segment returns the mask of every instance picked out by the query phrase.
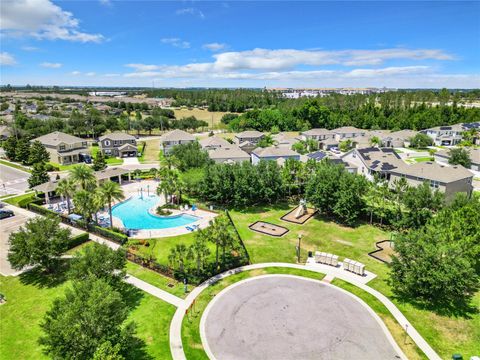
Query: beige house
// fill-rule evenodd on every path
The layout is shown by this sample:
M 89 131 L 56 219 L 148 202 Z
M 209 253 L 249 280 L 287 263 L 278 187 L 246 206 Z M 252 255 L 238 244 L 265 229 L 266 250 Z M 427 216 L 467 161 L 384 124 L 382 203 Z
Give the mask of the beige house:
M 110 134 L 104 135 L 99 138 L 99 145 L 100 149 L 105 155 L 119 157 L 133 157 L 137 156 L 137 145 L 135 137 L 129 134 L 121 132 L 116 132 Z
M 338 141 L 344 141 L 348 140 L 355 141 L 357 137 L 358 138 L 361 137 L 366 136 L 367 132 L 368 131 L 349 126 L 345 126 L 347 127 L 342 127 L 332 130 L 332 131 L 335 135 L 335 139 Z
M 207 150 L 212 150 L 220 148 L 230 147 L 234 145 L 231 144 L 226 140 L 222 138 L 214 136 L 212 136 L 203 139 L 199 141 L 199 143 L 202 149 Z
M 168 154 L 174 146 L 195 142 L 196 138 L 192 135 L 182 130 L 176 129 L 169 132 L 160 137 L 160 144 L 164 154 Z
M 322 128 L 315 128 L 307 131 L 301 132 L 301 136 L 303 141 L 311 139 L 319 141 L 322 141 L 328 139 L 334 139 L 335 137 L 335 133 L 329 130 Z
M 480 171 L 480 149 L 478 148 L 466 148 L 466 149 L 469 153 L 471 164 L 470 168 L 471 170 Z M 442 164 L 448 164 L 450 156 L 449 151 L 445 150 L 442 150 L 435 153 L 434 156 L 435 161 Z
M 32 140 L 41 142 L 45 147 L 50 156 L 50 161 L 64 165 L 76 163 L 80 162 L 80 154 L 87 154 L 88 150 L 87 141 L 78 137 L 61 132 L 56 131 L 46 135 L 44 135 Z

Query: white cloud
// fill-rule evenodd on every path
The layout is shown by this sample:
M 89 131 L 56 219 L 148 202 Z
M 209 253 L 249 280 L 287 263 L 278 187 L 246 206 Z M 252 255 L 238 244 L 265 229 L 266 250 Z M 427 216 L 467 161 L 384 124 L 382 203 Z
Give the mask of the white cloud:
M 226 49 L 227 47 L 227 45 L 223 43 L 219 43 L 216 42 L 212 43 L 208 43 L 203 45 L 202 48 L 215 52 Z
M 420 74 L 428 72 L 431 68 L 428 66 L 406 66 L 402 67 L 390 67 L 378 69 L 355 69 L 345 74 L 346 76 L 355 77 L 373 77 L 395 75 L 403 75 Z
M 79 20 L 74 17 L 72 13 L 63 10 L 58 6 L 49 0 L 2 0 L 0 7 L 0 29 L 3 34 L 9 36 L 30 36 L 39 39 L 47 39 L 52 40 L 56 39 L 81 42 L 100 42 L 105 38 L 100 34 L 90 34 L 79 30 Z
M 206 18 L 205 17 L 204 13 L 201 11 L 195 8 L 191 7 L 187 8 L 178 9 L 176 12 L 177 15 L 190 15 L 197 16 L 202 19 Z
M 173 46 L 176 47 L 184 49 L 190 48 L 191 45 L 190 44 L 188 41 L 184 41 L 179 38 L 162 38 L 160 41 L 165 44 L 168 44 Z
M 7 52 L 1 52 L 0 55 L 0 66 L 11 66 L 16 64 L 16 60 L 15 60 L 14 56 Z
M 117 77 L 121 76 L 120 74 L 116 73 L 106 73 L 108 74 L 104 74 L 103 76 L 108 77 Z
M 155 65 L 140 64 L 136 63 L 130 63 L 132 64 L 127 64 L 124 66 L 132 68 L 136 71 L 146 71 L 157 70 L 162 67 L 161 66 Z
M 81 74 L 81 72 L 79 71 L 73 71 L 69 74 L 76 76 Z
M 63 64 L 59 63 L 44 62 L 39 65 L 46 68 L 50 68 L 54 69 L 62 67 L 62 65 Z
M 24 51 L 32 52 L 37 51 L 41 50 L 40 49 L 36 47 L 32 46 L 23 46 L 20 48 Z
M 94 72 L 88 72 L 84 75 L 91 77 L 96 75 L 96 73 Z
M 109 0 L 99 0 L 100 4 L 106 6 L 112 6 L 112 2 Z

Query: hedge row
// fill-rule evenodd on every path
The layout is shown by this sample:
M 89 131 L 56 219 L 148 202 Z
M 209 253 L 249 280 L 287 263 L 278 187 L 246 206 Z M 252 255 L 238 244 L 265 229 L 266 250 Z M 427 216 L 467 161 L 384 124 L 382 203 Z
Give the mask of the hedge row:
M 88 241 L 89 241 L 89 234 L 87 233 L 83 233 L 81 234 L 80 234 L 71 238 L 68 244 L 68 249 L 71 249 L 76 247 Z
M 91 232 L 97 235 L 102 236 L 112 241 L 121 244 L 125 244 L 128 240 L 128 236 L 122 233 L 119 233 L 112 230 L 95 225 L 90 224 L 86 226 L 85 222 L 79 221 L 75 222 L 64 216 L 53 211 L 38 205 L 34 203 L 29 203 L 28 208 L 32 211 L 38 213 L 38 214 L 47 216 L 51 215 L 60 217 L 61 221 L 66 224 L 77 228 Z

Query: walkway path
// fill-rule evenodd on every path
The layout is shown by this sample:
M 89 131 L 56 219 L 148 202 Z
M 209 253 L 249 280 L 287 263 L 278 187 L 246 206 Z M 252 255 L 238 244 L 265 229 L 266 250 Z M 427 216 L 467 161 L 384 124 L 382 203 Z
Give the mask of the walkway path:
M 154 296 L 177 307 L 179 307 L 183 305 L 184 300 L 163 290 L 156 287 L 150 284 L 131 275 L 127 274 L 125 281 L 126 282 Z
M 181 334 L 182 323 L 185 311 L 192 303 L 195 298 L 206 288 L 224 278 L 241 272 L 269 267 L 280 267 L 307 270 L 323 273 L 332 276 L 332 271 L 328 271 L 328 265 L 326 271 L 316 266 L 284 263 L 262 263 L 260 264 L 254 264 L 230 270 L 213 277 L 194 289 L 180 305 L 175 313 L 170 326 L 170 348 L 172 356 L 174 360 L 186 360 L 185 354 L 183 348 Z M 335 276 L 356 286 L 366 291 L 374 296 L 384 304 L 402 327 L 408 325 L 407 329 L 407 333 L 428 358 L 434 360 L 438 360 L 442 359 L 438 355 L 423 338 L 413 326 L 390 300 L 382 294 L 362 282 L 355 279 L 352 274 L 345 271 L 345 275 L 339 272 L 335 272 Z

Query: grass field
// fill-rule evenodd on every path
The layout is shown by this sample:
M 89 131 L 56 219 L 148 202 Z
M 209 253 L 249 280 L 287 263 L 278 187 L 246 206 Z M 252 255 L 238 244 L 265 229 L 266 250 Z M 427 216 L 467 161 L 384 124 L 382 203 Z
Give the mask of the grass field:
M 10 162 L 8 161 L 0 160 L 0 164 L 14 168 L 25 172 L 31 172 L 31 170 L 30 169 L 19 164 Z
M 418 163 L 419 162 L 435 161 L 434 160 L 432 157 L 417 157 L 412 159 L 414 160 L 414 161 Z
M 4 202 L 18 207 L 19 206 L 19 202 L 24 199 L 35 198 L 35 192 L 31 191 L 33 192 L 31 192 L 13 197 L 12 197 L 8 199 L 4 200 Z
M 105 161 L 108 165 L 119 165 L 123 164 L 123 160 L 122 158 L 112 157 L 107 157 L 106 156 Z M 99 147 L 97 146 L 91 146 L 90 149 L 89 148 L 93 160 L 93 157 L 94 159 L 99 150 Z
M 140 162 L 158 162 L 159 160 L 160 144 L 160 140 L 158 139 L 153 139 L 149 140 L 145 140 L 145 151 L 139 159 Z
M 42 276 L 32 275 L 19 277 L 6 277 L 0 276 L 0 293 L 5 295 L 7 302 L 0 306 L 0 352 L 2 359 L 7 360 L 47 359 L 37 342 L 41 334 L 40 324 L 45 313 L 50 307 L 54 299 L 63 296 L 64 291 L 69 285 L 69 281 L 58 281 L 46 282 Z M 129 320 L 133 320 L 137 325 L 137 336 L 146 343 L 145 351 L 155 359 L 171 359 L 168 340 L 169 332 L 169 325 L 175 311 L 175 307 L 145 293 L 137 291 L 138 303 L 130 314 Z
M 179 119 L 187 117 L 194 116 L 199 120 L 206 121 L 209 125 L 210 128 L 220 124 L 221 119 L 223 115 L 228 112 L 211 112 L 207 110 L 198 109 L 197 107 L 192 109 L 174 109 L 175 117 Z

